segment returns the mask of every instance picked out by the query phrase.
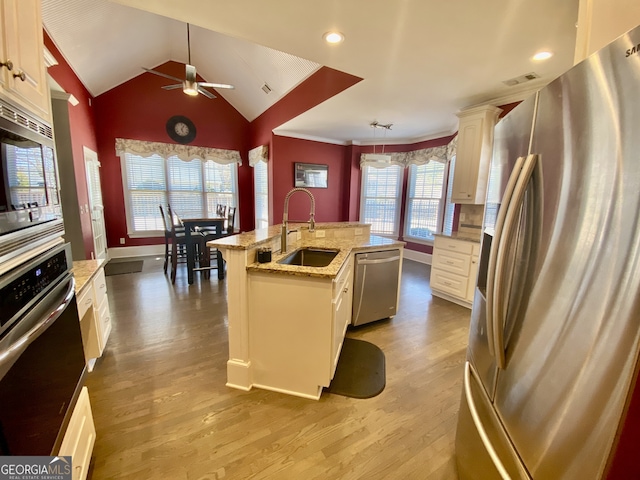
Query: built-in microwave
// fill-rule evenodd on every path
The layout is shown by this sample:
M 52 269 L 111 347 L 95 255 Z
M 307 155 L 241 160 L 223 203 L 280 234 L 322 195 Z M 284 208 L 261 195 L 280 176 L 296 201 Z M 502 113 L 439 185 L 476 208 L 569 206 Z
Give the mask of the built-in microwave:
M 44 122 L 23 112 L 0 99 L 0 275 L 25 261 L 25 259 L 51 247 L 53 243 L 59 242 L 64 232 L 59 192 L 59 180 L 54 150 L 53 133 L 51 127 Z

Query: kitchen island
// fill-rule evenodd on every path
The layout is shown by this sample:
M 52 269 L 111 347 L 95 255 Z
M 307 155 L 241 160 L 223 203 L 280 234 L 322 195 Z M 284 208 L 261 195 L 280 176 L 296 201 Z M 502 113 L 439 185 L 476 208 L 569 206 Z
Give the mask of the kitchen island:
M 227 363 L 227 386 L 244 390 L 256 387 L 314 399 L 319 399 L 323 387 L 328 386 L 333 376 L 346 330 L 351 318 L 351 307 L 354 253 L 368 251 L 399 250 L 401 256 L 404 243 L 370 234 L 370 226 L 362 223 L 343 222 L 317 224 L 314 232 L 309 230 L 307 224 L 289 224 L 288 250 L 280 253 L 281 225 L 214 240 L 208 243 L 210 247 L 220 249 L 227 264 L 227 286 L 229 333 L 229 359 Z M 297 250 L 305 247 L 334 250 L 338 253 L 326 266 L 312 267 L 286 264 L 279 262 Z M 271 262 L 257 263 L 257 250 L 268 247 L 273 253 Z

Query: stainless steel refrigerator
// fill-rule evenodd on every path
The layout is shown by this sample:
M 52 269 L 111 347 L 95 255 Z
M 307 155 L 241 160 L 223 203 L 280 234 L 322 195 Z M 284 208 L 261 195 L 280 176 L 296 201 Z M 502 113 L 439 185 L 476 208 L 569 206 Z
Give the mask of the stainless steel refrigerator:
M 640 384 L 638 380 L 640 340 L 640 26 L 577 65 L 510 112 L 497 124 L 487 199 L 478 278 L 473 305 L 463 391 L 455 440 L 459 478 L 502 478 L 565 479 L 640 478 Z

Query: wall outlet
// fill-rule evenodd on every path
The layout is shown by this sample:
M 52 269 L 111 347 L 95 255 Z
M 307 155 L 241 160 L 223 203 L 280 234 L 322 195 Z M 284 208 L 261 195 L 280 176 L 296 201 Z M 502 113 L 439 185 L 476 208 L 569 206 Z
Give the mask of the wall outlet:
M 316 238 L 324 238 L 326 236 L 326 232 L 323 230 L 316 230 L 316 235 L 315 233 Z
M 124 245 L 125 243 L 125 238 L 121 237 L 119 241 L 121 245 Z
M 462 222 L 466 221 L 466 214 L 464 213 L 460 213 L 460 221 Z
M 355 228 L 355 234 L 356 236 L 364 234 L 363 233 L 363 229 L 361 228 Z

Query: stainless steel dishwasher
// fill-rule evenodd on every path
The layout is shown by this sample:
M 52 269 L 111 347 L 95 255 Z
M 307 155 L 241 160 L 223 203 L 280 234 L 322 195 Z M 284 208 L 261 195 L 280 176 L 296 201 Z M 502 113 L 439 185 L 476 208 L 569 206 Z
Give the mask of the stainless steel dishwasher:
M 355 269 L 352 323 L 355 326 L 390 317 L 396 314 L 401 256 L 399 249 L 369 252 L 355 255 Z

